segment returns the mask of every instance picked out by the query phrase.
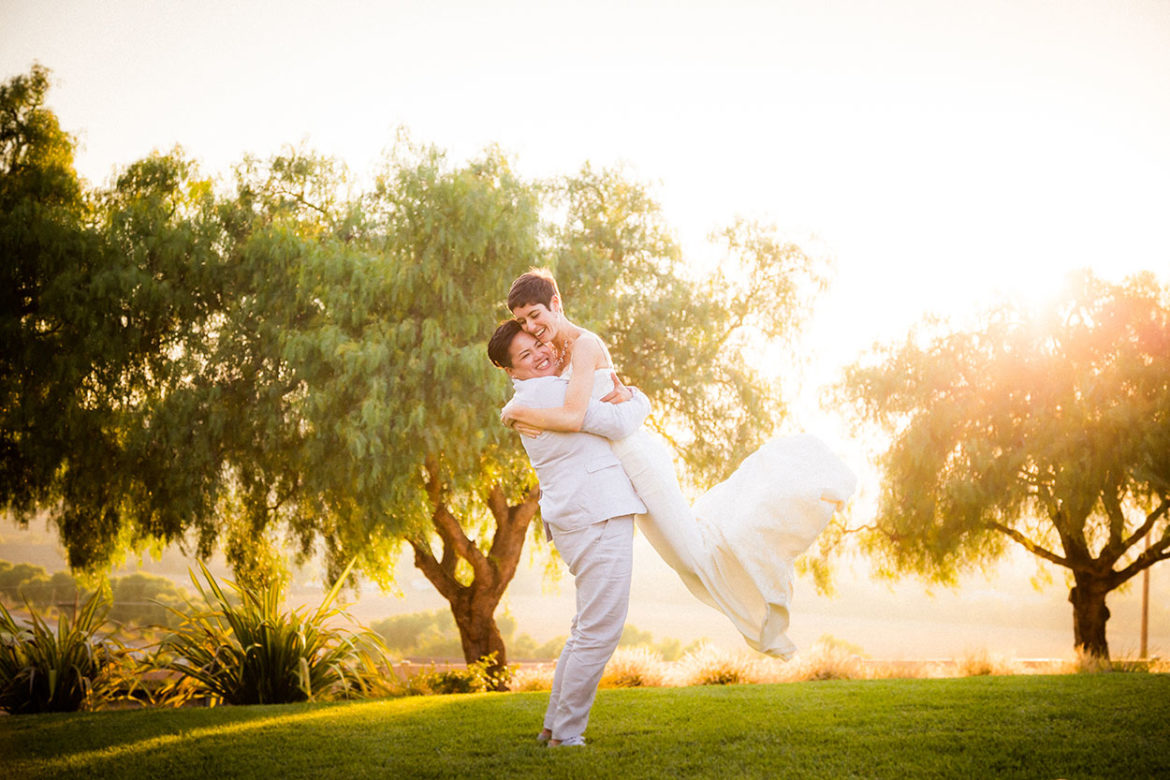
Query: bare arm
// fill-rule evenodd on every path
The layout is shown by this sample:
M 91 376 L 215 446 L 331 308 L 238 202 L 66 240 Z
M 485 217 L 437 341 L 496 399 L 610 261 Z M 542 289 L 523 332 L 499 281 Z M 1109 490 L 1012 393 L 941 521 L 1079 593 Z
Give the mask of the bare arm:
M 521 423 L 535 429 L 571 432 L 580 431 L 588 408 L 596 368 L 605 358 L 599 341 L 593 338 L 579 340 L 573 347 L 571 359 L 572 371 L 564 405 L 560 407 L 538 409 L 520 406 L 505 409 L 504 420 L 507 424 Z

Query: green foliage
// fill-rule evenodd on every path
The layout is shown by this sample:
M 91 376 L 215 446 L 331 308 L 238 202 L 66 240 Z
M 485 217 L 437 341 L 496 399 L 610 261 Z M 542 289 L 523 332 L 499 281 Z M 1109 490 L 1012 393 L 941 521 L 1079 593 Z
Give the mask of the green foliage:
M 787 340 L 797 334 L 814 296 L 826 286 L 827 263 L 779 237 L 773 227 L 742 219 L 711 237 L 721 249 L 716 271 L 699 279 L 682 261 L 682 253 L 660 209 L 645 187 L 611 170 L 598 171 L 587 165 L 577 175 L 560 179 L 552 193 L 565 218 L 554 230 L 553 266 L 570 319 L 598 332 L 608 344 L 619 371 L 652 399 L 656 412 L 650 424 L 678 446 L 678 453 L 695 481 L 712 482 L 724 477 L 767 438 L 784 413 L 780 386 L 764 381 L 742 356 L 762 349 L 769 339 Z
M 121 625 L 132 624 L 139 626 L 173 626 L 177 624 L 176 613 L 186 602 L 187 592 L 177 587 L 169 578 L 138 572 L 122 577 L 115 577 L 110 580 L 111 604 L 107 618 L 110 622 Z
M 436 610 L 429 612 L 413 613 L 389 617 L 371 623 L 370 628 L 381 636 L 388 651 L 401 657 L 447 658 L 462 656 L 462 650 L 456 625 L 450 610 Z
M 7 347 L 0 359 L 0 503 L 26 522 L 37 508 L 49 511 L 74 567 L 94 572 L 127 547 L 192 540 L 201 558 L 221 547 L 241 585 L 264 590 L 288 575 L 273 549 L 287 534 L 305 556 L 323 550 L 332 577 L 356 557 L 362 571 L 385 585 L 402 543 L 411 544 L 418 567 L 478 634 L 461 638 L 468 659 L 505 651 L 491 617 L 513 576 L 536 506 L 535 479 L 515 435 L 497 421 L 511 386 L 483 354 L 511 280 L 534 264 L 554 267 L 572 317 L 602 333 L 623 373 L 655 401 L 653 425 L 679 443 L 693 479 L 720 478 L 768 435 L 783 412 L 780 389 L 759 377 L 740 357 L 769 339 L 791 337 L 823 279 L 821 263 L 765 226 L 741 221 L 716 236 L 724 251 L 716 274 L 695 280 L 648 189 L 617 172 L 592 170 L 544 183 L 523 180 L 497 148 L 458 164 L 437 150 L 400 138 L 365 191 L 357 191 L 343 165 L 304 149 L 289 149 L 268 160 L 245 159 L 226 186 L 205 179 L 179 149 L 133 162 L 107 190 L 86 191 L 72 169 L 73 143 L 43 104 L 48 74 L 36 69 L 0 90 L 0 255 L 13 258 L 0 273 L 0 332 Z
M 410 682 L 410 691 L 414 693 L 442 695 L 446 694 L 477 693 L 506 690 L 513 677 L 514 672 L 511 667 L 501 666 L 492 654 L 470 664 L 464 669 L 433 670 L 416 675 Z
M 228 582 L 239 599 L 231 599 L 205 566 L 201 565 L 205 585 L 191 575 L 205 606 L 190 605 L 190 613 L 179 613 L 184 623 L 164 641 L 162 666 L 183 675 L 194 691 L 229 704 L 268 704 L 367 694 L 380 689 L 382 650 L 375 636 L 366 631 L 352 633 L 333 625 L 345 613 L 333 605 L 342 584 L 340 579 L 312 613 L 300 609 L 280 611 L 282 587 L 278 582 L 260 592 Z
M 0 561 L 0 595 L 14 605 L 22 601 L 40 607 L 72 603 L 77 593 L 76 584 L 68 574 L 61 572 L 50 575 L 43 567 L 25 563 L 13 564 L 7 561 Z
M 544 660 L 558 658 L 567 639 L 564 635 L 556 636 L 539 643 L 527 633 L 517 635 L 504 631 L 510 654 L 513 659 L 522 660 Z
M 370 628 L 381 636 L 388 652 L 399 657 L 424 658 L 455 658 L 463 654 L 459 632 L 450 610 L 431 611 L 392 616 L 371 623 Z M 507 614 L 497 616 L 496 621 L 503 639 L 514 659 L 550 659 L 558 657 L 566 637 L 557 637 L 539 644 L 528 634 L 516 634 L 516 620 Z
M 55 631 L 43 617 L 30 607 L 30 625 L 21 625 L 0 602 L 0 708 L 12 714 L 75 711 L 84 707 L 93 707 L 111 696 L 111 674 L 128 660 L 125 651 L 110 639 L 99 640 L 96 635 L 102 627 L 108 607 L 108 596 L 97 591 L 87 599 L 75 613 L 60 613 Z
M 130 166 L 109 192 L 86 193 L 72 166 L 73 142 L 44 104 L 48 72 L 36 66 L 28 76 L 18 76 L 0 88 L 0 257 L 0 337 L 5 346 L 0 356 L 0 504 L 22 522 L 44 509 L 58 528 L 72 567 L 96 571 L 123 545 L 153 539 L 172 541 L 210 515 L 213 493 L 183 489 L 210 480 L 205 443 L 192 429 L 164 425 L 173 415 L 159 414 L 159 408 L 183 402 L 182 388 L 201 359 L 200 350 L 221 279 L 213 250 L 220 232 L 210 213 L 210 188 L 178 153 L 157 155 Z
M 1121 284 L 1106 283 L 1086 273 L 1071 277 L 1062 295 L 1040 310 L 1007 304 L 989 314 L 981 327 L 964 332 L 920 333 L 849 370 L 840 393 L 864 421 L 876 425 L 891 439 L 880 463 L 884 476 L 876 519 L 861 536 L 863 548 L 880 561 L 885 574 L 921 573 L 941 582 L 953 583 L 963 569 L 996 560 L 1011 540 L 1046 562 L 1068 569 L 1077 583 L 1072 592 L 1076 645 L 1091 654 L 1106 654 L 1104 595 L 1170 554 L 1170 360 L 1170 305 L 1167 293 L 1151 275 L 1138 275 Z

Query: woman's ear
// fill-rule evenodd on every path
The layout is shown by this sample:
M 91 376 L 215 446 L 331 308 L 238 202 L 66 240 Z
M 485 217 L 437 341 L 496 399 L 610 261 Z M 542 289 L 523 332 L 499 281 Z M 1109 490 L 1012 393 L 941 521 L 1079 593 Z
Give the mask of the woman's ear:
M 559 294 L 554 294 L 551 298 L 549 308 L 552 311 L 558 313 L 563 313 L 563 306 Z

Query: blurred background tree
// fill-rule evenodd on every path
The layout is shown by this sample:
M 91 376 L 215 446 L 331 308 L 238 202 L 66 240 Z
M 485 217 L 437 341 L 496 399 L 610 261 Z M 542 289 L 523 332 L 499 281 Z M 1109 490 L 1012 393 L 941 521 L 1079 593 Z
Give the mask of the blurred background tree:
M 1108 660 L 1106 596 L 1139 573 L 1170 557 L 1170 298 L 1151 275 L 1139 275 L 1117 285 L 1085 273 L 1071 277 L 1062 294 L 1041 308 L 1010 304 L 989 313 L 981 327 L 959 332 L 922 331 L 850 368 L 839 395 L 856 410 L 857 420 L 875 425 L 891 438 L 881 459 L 882 487 L 876 519 L 858 532 L 862 548 L 888 577 L 921 574 L 939 583 L 954 583 L 961 572 L 995 562 L 1012 543 L 1069 573 L 1075 648 L 1089 658 Z
M 104 619 L 120 626 L 155 627 L 170 627 L 177 624 L 177 617 L 169 608 L 180 608 L 185 605 L 186 591 L 178 587 L 168 578 L 140 572 L 109 579 L 109 609 Z M 26 603 L 32 607 L 45 608 L 69 609 L 85 601 L 95 590 L 79 582 L 67 571 L 58 571 L 51 574 L 41 566 L 0 560 L 0 597 L 11 607 L 23 607 Z

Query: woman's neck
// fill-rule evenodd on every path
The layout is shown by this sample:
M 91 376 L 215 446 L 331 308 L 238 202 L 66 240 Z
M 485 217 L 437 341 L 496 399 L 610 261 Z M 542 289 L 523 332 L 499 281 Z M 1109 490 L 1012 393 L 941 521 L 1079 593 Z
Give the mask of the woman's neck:
M 558 330 L 557 336 L 552 343 L 561 353 L 568 354 L 571 350 L 573 344 L 580 335 L 585 332 L 583 328 L 577 326 L 564 318 L 562 325 Z

